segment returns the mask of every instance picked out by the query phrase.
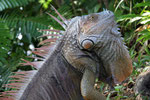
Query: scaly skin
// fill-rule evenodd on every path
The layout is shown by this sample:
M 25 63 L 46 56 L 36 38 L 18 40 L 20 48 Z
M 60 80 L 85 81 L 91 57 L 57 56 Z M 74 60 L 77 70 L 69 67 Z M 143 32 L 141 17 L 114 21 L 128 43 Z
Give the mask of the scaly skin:
M 112 12 L 108 11 L 103 11 L 103 12 L 72 18 L 69 22 L 67 28 L 63 37 L 57 44 L 53 51 L 40 69 L 34 77 L 28 86 L 25 90 L 20 100 L 62 100 L 60 99 L 69 100 L 84 100 L 100 100 L 105 100 L 106 98 L 100 93 L 94 89 L 94 85 L 96 77 L 99 77 L 103 81 L 112 85 L 115 83 L 119 83 L 126 79 L 130 75 L 132 71 L 132 65 L 130 57 L 121 37 L 119 32 L 118 32 L 116 23 L 114 20 L 114 16 Z
M 69 26 L 69 28 L 65 35 L 66 40 L 63 49 L 63 53 L 68 62 L 72 65 L 77 69 L 83 73 L 83 75 L 81 83 L 81 93 L 85 100 L 104 100 L 105 97 L 103 96 L 99 93 L 93 88 L 95 80 L 98 74 L 101 80 L 108 83 L 108 84 L 112 85 L 115 83 L 120 83 L 128 77 L 132 72 L 132 62 L 129 55 L 120 33 L 118 30 L 116 23 L 114 20 L 114 15 L 112 12 L 108 11 L 103 11 L 103 12 L 92 14 L 74 18 Z M 102 64 L 103 62 L 103 66 L 99 66 Z M 100 70 L 103 69 L 102 71 Z

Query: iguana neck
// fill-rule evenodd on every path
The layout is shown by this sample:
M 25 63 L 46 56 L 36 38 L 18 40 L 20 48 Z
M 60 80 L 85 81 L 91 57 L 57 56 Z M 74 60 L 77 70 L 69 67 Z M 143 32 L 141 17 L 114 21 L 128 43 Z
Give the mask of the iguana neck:
M 118 59 L 123 56 L 126 55 L 128 55 L 128 52 L 125 45 L 124 45 L 122 40 L 120 37 L 119 39 L 114 37 L 111 39 L 105 39 L 103 43 L 100 44 L 100 47 L 96 48 L 95 51 L 99 51 L 97 53 L 101 58 L 104 62 L 111 62 Z
M 106 38 L 100 38 L 102 42 L 103 43 L 99 43 L 99 47 L 98 47 L 94 50 L 97 51 L 97 55 L 100 56 L 103 62 L 103 64 L 109 76 L 113 77 L 114 82 L 116 83 L 120 83 L 128 77 L 132 72 L 132 61 L 129 55 L 127 48 L 124 44 L 123 39 L 120 37 L 116 37 L 112 35 L 113 36 L 109 36 Z

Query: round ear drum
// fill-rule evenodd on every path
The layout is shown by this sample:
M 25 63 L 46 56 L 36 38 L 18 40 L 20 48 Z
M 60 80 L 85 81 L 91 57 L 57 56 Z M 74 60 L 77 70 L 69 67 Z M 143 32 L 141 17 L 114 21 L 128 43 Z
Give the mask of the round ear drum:
M 81 46 L 85 49 L 89 49 L 93 47 L 94 43 L 91 39 L 85 39 L 81 42 Z

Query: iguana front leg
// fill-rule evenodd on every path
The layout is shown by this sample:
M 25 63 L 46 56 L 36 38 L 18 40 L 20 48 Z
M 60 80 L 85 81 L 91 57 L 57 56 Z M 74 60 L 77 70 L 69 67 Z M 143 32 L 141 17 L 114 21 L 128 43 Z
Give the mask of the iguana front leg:
M 82 72 L 83 74 L 81 79 L 80 86 L 81 95 L 83 96 L 84 100 L 106 100 L 105 96 L 103 95 L 95 89 L 94 88 L 95 80 L 97 76 L 97 74 L 100 74 L 96 71 L 99 70 L 100 64 L 95 60 L 96 58 L 95 56 L 95 59 L 93 59 L 89 56 L 93 56 L 87 53 L 82 51 L 83 50 L 77 49 L 79 50 L 75 50 L 77 51 L 73 53 L 70 52 L 66 54 L 69 54 L 65 56 L 69 63 L 78 70 Z
M 89 69 L 85 69 L 84 74 L 83 72 L 83 76 L 81 82 L 81 93 L 84 99 L 87 100 L 106 100 L 106 98 L 99 92 L 93 88 L 95 83 L 95 78 L 96 78 L 94 73 L 90 70 Z
M 88 53 L 83 51 L 79 49 L 76 50 L 73 51 L 75 52 L 69 52 L 68 50 L 68 53 L 64 52 L 64 55 L 68 62 L 72 65 L 77 69 L 83 73 L 82 79 L 80 85 L 81 89 L 81 93 L 84 99 L 85 100 L 105 100 L 105 97 L 99 92 L 95 89 L 94 88 L 95 81 L 97 73 L 97 70 L 100 70 L 96 68 L 100 67 L 99 66 L 99 62 L 96 61 L 96 56 L 95 59 L 93 59 L 89 56 L 93 56 L 89 54 Z

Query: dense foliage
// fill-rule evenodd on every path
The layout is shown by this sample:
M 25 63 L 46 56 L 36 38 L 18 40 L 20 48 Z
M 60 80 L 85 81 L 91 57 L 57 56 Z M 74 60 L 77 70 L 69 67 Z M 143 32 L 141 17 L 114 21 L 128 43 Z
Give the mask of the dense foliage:
M 21 70 L 31 70 L 33 67 L 22 67 L 18 64 L 21 63 L 21 58 L 32 60 L 25 56 L 33 55 L 31 52 L 34 48 L 39 46 L 38 43 L 42 40 L 38 37 L 41 35 L 46 33 L 38 30 L 54 28 L 55 29 L 62 29 L 60 25 L 45 13 L 48 12 L 55 16 L 57 16 L 51 8 L 50 4 L 54 6 L 62 15 L 68 19 L 75 16 L 98 12 L 103 10 L 103 8 L 107 8 L 115 13 L 116 19 L 120 26 L 122 34 L 129 49 L 130 54 L 133 60 L 134 70 L 130 80 L 131 82 L 139 73 L 139 69 L 150 65 L 150 0 L 37 0 L 22 0 L 0 0 L 0 91 L 5 91 L 8 89 L 1 86 L 9 82 L 8 76 L 12 74 L 11 72 Z M 120 92 L 121 87 L 116 87 L 116 91 Z

